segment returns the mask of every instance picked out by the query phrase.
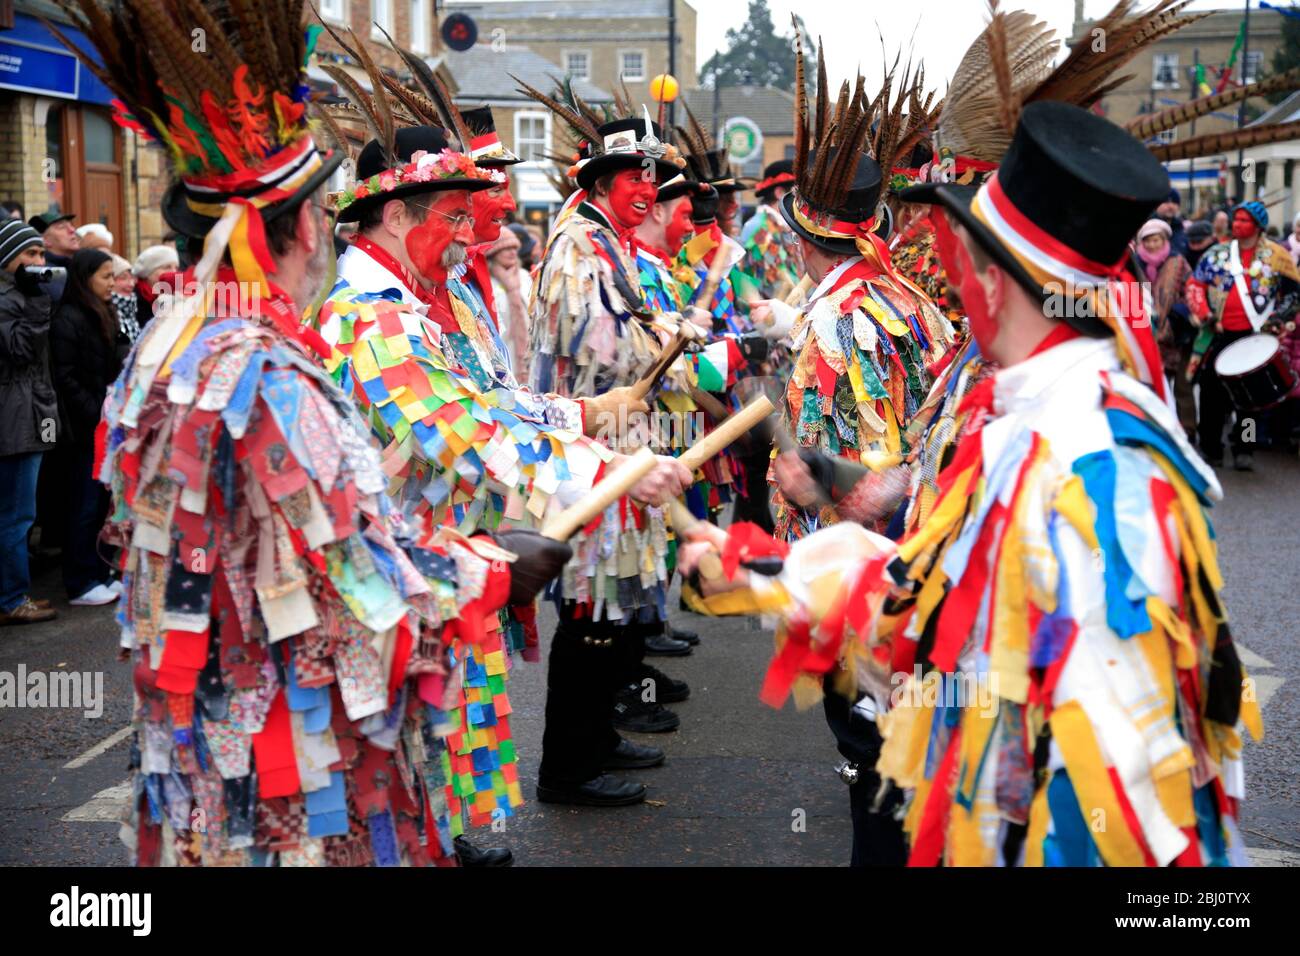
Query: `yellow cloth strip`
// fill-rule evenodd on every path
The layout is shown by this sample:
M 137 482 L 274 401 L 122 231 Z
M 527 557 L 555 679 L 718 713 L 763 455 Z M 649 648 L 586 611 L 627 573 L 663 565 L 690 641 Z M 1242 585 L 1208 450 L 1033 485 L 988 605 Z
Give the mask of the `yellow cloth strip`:
M 1140 867 L 1146 865 L 1143 850 L 1129 829 L 1090 721 L 1079 700 L 1071 700 L 1057 707 L 1050 718 L 1053 737 L 1063 755 L 1068 773 L 1086 824 L 1105 863 L 1110 866 Z
M 1038 790 L 1031 804 L 1025 844 L 1024 866 L 1029 867 L 1042 867 L 1044 863 L 1044 843 L 1050 818 L 1050 810 L 1047 798 L 1047 786 L 1043 785 Z
M 898 555 L 905 563 L 909 563 L 920 553 L 949 531 L 965 511 L 971 487 L 981 465 L 976 461 L 958 476 L 950 490 L 931 515 L 929 520 L 910 538 L 901 543 L 898 548 Z

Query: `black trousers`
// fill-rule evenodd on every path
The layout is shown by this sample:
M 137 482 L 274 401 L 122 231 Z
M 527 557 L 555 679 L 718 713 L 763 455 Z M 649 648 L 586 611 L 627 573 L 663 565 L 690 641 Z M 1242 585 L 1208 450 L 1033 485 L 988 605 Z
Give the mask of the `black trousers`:
M 767 480 L 767 473 L 770 461 L 770 444 L 754 441 L 750 447 L 743 448 L 738 458 L 743 474 L 745 494 L 738 495 L 734 515 L 735 521 L 746 521 L 756 524 L 769 534 L 774 533 L 775 527 L 770 505 L 770 487 Z
M 92 477 L 94 445 L 77 443 L 55 454 L 66 466 L 67 496 L 62 507 L 67 519 L 62 555 L 63 580 L 69 599 L 77 598 L 97 585 L 105 583 L 111 579 L 111 568 L 101 556 L 98 539 L 109 509 L 110 497 L 108 489 Z
M 1214 368 L 1214 363 L 1221 351 L 1228 345 L 1253 333 L 1243 330 L 1222 332 L 1216 335 L 1204 357 L 1198 377 L 1200 396 L 1198 434 L 1201 451 L 1208 459 L 1221 458 L 1224 452 L 1222 435 L 1227 418 L 1236 410 L 1237 416 L 1229 438 L 1231 450 L 1235 456 L 1250 451 L 1243 437 L 1244 423 L 1253 413 L 1236 409 Z
M 560 608 L 559 621 L 549 652 L 545 717 L 539 782 L 547 787 L 584 783 L 600 775 L 604 763 L 621 740 L 613 725 L 615 692 L 635 680 L 636 671 L 644 657 L 644 637 L 662 629 L 662 622 L 621 624 L 605 621 L 595 622 L 577 616 L 571 604 Z
M 850 809 L 853 826 L 853 842 L 850 863 L 852 867 L 881 866 L 904 866 L 908 853 L 901 822 L 893 816 L 903 801 L 903 792 L 893 787 L 877 809 L 872 809 L 881 785 L 881 779 L 874 769 L 883 742 L 875 723 L 852 709 L 852 702 L 832 689 L 828 682 L 825 686 L 824 709 L 827 722 L 835 736 L 839 752 L 858 767 L 858 781 L 850 786 Z

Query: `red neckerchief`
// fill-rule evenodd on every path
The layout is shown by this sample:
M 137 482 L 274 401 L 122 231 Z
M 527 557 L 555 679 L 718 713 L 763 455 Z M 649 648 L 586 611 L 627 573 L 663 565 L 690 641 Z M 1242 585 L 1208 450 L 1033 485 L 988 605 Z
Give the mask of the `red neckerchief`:
M 489 313 L 494 325 L 499 325 L 497 312 L 494 301 L 494 295 L 488 263 L 485 253 L 491 243 L 483 243 L 468 249 L 468 264 L 467 272 L 472 275 L 477 285 L 478 291 Z
M 454 315 L 449 294 L 445 286 L 439 285 L 423 299 L 428 305 L 428 315 L 440 328 L 444 334 L 460 332 L 461 328 Z
M 248 315 L 232 314 L 228 311 L 218 312 L 216 318 L 229 318 L 262 319 L 284 336 L 296 344 L 309 355 L 313 353 L 323 359 L 329 359 L 332 349 L 314 329 L 302 324 L 302 314 L 290 296 L 282 289 L 268 279 L 266 284 L 269 291 L 267 295 L 255 298 L 253 312 Z M 238 278 L 232 267 L 224 265 L 219 268 L 213 282 L 218 283 L 229 283 L 225 288 L 237 288 Z M 194 281 L 192 270 L 185 272 L 185 285 Z M 217 297 L 216 301 L 220 303 L 222 297 Z
M 1065 323 L 1061 323 L 1042 340 L 1031 352 L 1027 358 L 1031 358 L 1057 345 L 1075 338 L 1081 337 L 1082 333 Z
M 367 254 L 378 264 L 398 279 L 423 303 L 432 305 L 433 297 L 422 285 L 417 277 L 397 260 L 392 254 L 364 236 L 358 234 L 353 240 L 352 245 Z
M 612 213 L 602 205 L 589 197 L 588 203 L 602 214 L 616 236 L 621 247 L 631 255 L 635 256 L 635 227 L 621 228 Z

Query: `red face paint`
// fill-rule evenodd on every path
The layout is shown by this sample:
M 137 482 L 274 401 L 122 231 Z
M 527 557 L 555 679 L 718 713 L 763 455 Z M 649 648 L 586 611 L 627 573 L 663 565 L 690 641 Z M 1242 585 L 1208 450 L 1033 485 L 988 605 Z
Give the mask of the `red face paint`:
M 672 216 L 665 228 L 666 250 L 669 254 L 675 255 L 681 248 L 685 240 L 692 230 L 691 213 L 691 205 L 689 199 L 685 197 L 681 197 L 674 208 Z
M 446 281 L 447 268 L 443 263 L 443 255 L 452 241 L 467 246 L 474 243 L 474 227 L 466 222 L 455 228 L 447 217 L 470 215 L 471 201 L 468 193 L 461 192 L 459 200 L 441 198 L 440 204 L 437 199 L 428 203 L 429 209 L 426 219 L 407 233 L 404 242 L 407 253 L 417 273 L 436 282 Z
M 623 170 L 615 174 L 607 200 L 610 212 L 621 230 L 638 226 L 646 217 L 657 196 L 657 179 L 652 175 L 647 177 L 641 168 Z
M 509 213 L 514 212 L 517 207 L 507 183 L 472 194 L 473 212 L 476 221 L 474 229 L 474 239 L 475 243 L 496 242 Z
M 1239 240 L 1251 238 L 1259 232 L 1258 225 L 1250 214 L 1242 210 L 1234 214 L 1231 225 L 1231 230 L 1233 237 Z
M 982 354 L 986 357 L 992 356 L 990 350 L 997 334 L 998 328 L 995 319 L 989 314 L 984 287 L 979 280 L 977 272 L 964 243 L 958 240 L 955 244 L 957 270 L 960 276 L 959 287 L 962 303 L 967 315 L 971 331 Z

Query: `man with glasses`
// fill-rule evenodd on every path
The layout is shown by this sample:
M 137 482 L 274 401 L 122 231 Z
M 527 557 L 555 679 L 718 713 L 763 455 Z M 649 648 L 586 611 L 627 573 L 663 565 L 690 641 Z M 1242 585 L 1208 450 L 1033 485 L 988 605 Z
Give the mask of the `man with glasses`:
M 390 493 L 419 541 L 430 540 L 452 528 L 467 534 L 511 523 L 530 523 L 587 495 L 595 481 L 621 463 L 622 457 L 583 436 L 584 420 L 625 406 L 622 396 L 581 401 L 534 394 L 516 382 L 490 325 L 480 320 L 457 293 L 452 270 L 464 263 L 475 230 L 474 196 L 499 186 L 501 178 L 477 167 L 440 128 L 415 126 L 398 130 L 390 153 L 373 140 L 358 155 L 358 180 L 338 199 L 339 222 L 358 222 L 357 237 L 339 259 L 339 280 L 318 316 L 320 332 L 335 351 L 328 364 L 339 384 L 353 395 L 383 445 Z M 457 672 L 449 682 L 448 718 L 458 727 L 450 739 L 452 771 L 448 797 L 458 835 L 463 814 L 471 825 L 488 824 L 522 804 L 509 728 L 505 657 L 514 651 L 537 658 L 535 610 L 531 600 L 463 627 L 455 649 Z M 638 500 L 660 502 L 679 492 L 690 476 L 672 459 L 665 459 L 631 491 Z M 503 848 L 482 851 L 460 837 L 455 841 L 462 864 L 506 865 L 511 853 Z

